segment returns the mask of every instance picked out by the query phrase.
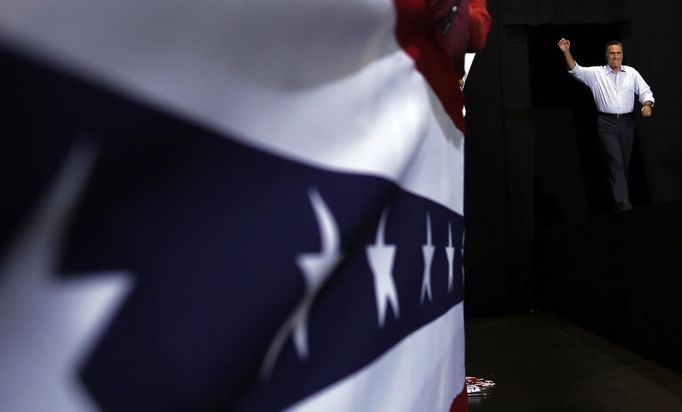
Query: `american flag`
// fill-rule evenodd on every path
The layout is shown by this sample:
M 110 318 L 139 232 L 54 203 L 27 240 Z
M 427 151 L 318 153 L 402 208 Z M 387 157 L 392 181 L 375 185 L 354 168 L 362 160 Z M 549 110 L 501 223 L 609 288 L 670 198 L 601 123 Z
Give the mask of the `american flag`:
M 4 193 L 0 226 L 0 411 L 93 411 L 448 410 L 465 410 L 463 299 L 463 134 L 453 121 L 434 80 L 415 63 L 416 55 L 442 57 L 436 45 L 429 45 L 420 18 L 428 12 L 425 3 L 382 0 L 314 1 L 163 1 L 5 0 L 0 7 L 0 81 L 3 91 L 0 164 Z

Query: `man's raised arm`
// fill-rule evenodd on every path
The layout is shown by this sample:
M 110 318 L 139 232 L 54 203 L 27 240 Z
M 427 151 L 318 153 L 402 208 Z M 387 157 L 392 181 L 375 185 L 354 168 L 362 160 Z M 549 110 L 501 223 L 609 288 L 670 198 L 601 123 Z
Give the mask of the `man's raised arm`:
M 576 63 L 570 52 L 570 41 L 562 37 L 558 43 L 559 49 L 563 52 L 566 62 L 567 66 L 569 70 L 574 70 Z

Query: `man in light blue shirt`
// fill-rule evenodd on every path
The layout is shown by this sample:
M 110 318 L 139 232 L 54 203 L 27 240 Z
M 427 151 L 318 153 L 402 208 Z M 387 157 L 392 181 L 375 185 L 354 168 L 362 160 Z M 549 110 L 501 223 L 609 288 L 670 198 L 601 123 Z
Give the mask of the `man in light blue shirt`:
M 618 41 L 609 42 L 605 47 L 605 55 L 608 65 L 584 67 L 577 64 L 570 52 L 570 41 L 562 37 L 558 45 L 564 55 L 570 75 L 588 86 L 591 90 L 599 113 L 598 120 L 598 133 L 607 155 L 610 172 L 610 178 L 616 211 L 631 209 L 627 180 L 629 163 L 634 139 L 634 120 L 633 115 L 635 94 L 639 96 L 639 100 L 642 105 L 641 112 L 643 117 L 651 117 L 655 100 L 652 91 L 636 69 L 622 64 L 623 56 L 623 44 Z

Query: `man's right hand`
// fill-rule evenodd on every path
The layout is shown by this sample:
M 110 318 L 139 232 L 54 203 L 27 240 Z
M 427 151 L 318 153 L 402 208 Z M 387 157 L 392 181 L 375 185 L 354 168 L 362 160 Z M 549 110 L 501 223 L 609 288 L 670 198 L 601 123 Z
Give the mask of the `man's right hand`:
M 566 53 L 566 52 L 570 50 L 570 41 L 562 37 L 558 43 L 558 46 L 562 52 Z

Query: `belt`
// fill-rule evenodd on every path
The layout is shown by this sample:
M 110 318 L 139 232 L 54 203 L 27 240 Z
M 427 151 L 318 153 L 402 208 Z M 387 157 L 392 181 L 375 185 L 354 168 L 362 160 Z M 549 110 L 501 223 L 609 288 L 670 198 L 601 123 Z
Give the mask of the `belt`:
M 618 119 L 624 117 L 628 117 L 632 116 L 633 112 L 614 114 L 616 113 L 611 113 L 599 112 L 599 115 L 609 117 L 616 118 Z

